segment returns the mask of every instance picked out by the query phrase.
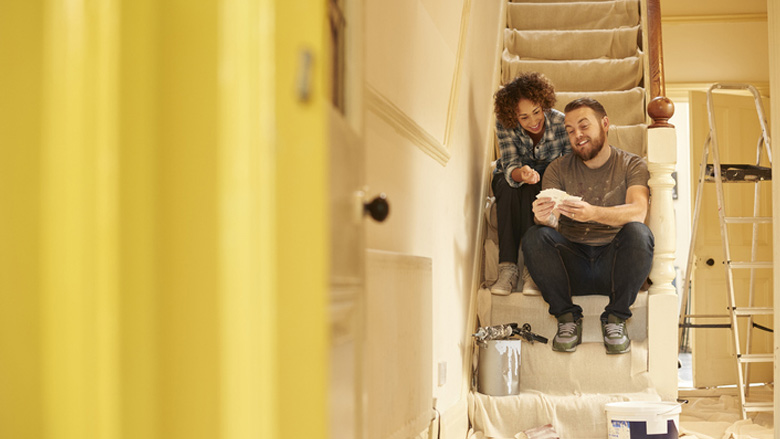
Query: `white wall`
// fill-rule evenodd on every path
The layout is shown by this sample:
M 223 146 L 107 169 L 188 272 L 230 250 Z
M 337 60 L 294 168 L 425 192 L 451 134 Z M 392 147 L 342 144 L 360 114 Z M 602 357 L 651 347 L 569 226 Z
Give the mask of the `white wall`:
M 481 250 L 477 241 L 481 216 L 482 194 L 486 180 L 487 142 L 491 135 L 492 99 L 495 67 L 499 56 L 501 9 L 501 0 L 460 1 L 442 0 L 400 0 L 392 2 L 371 1 L 366 6 L 366 81 L 374 102 L 365 118 L 366 178 L 372 192 L 386 192 L 392 211 L 384 224 L 368 224 L 367 247 L 432 258 L 433 265 L 433 365 L 446 361 L 447 381 L 440 388 L 433 370 L 437 409 L 443 413 L 454 408 L 462 414 L 461 424 L 466 421 L 463 378 L 464 355 L 470 342 L 467 325 L 470 299 L 475 287 L 474 263 Z M 438 157 L 428 154 L 432 144 L 440 149 Z M 460 15 L 463 11 L 468 13 L 464 21 Z
M 687 100 L 675 100 L 675 112 L 670 121 L 676 129 L 678 151 L 676 168 L 677 176 L 677 190 L 678 198 L 674 202 L 677 236 L 676 260 L 675 265 L 677 269 L 677 279 L 676 283 L 678 294 L 682 293 L 682 288 L 686 269 L 691 231 L 691 225 L 693 194 L 691 194 L 690 147 L 689 106 Z
M 700 157 L 690 158 L 691 147 L 690 142 L 688 90 L 705 90 L 714 82 L 749 82 L 765 91 L 769 81 L 769 51 L 766 0 L 744 0 L 737 2 L 729 0 L 691 0 L 683 2 L 675 0 L 661 0 L 664 61 L 668 96 L 675 102 L 675 115 L 670 121 L 677 128 L 678 160 L 677 166 L 678 192 L 679 198 L 675 202 L 676 219 L 678 240 L 676 264 L 679 268 L 677 286 L 680 293 L 684 279 L 690 241 L 691 221 L 693 204 L 692 179 L 691 161 L 698 161 Z
M 667 82 L 680 83 L 713 82 L 741 82 L 762 83 L 768 82 L 768 55 L 767 24 L 765 18 L 746 18 L 741 20 L 724 17 L 707 22 L 700 22 L 693 20 L 663 21 L 664 59 Z
M 768 4 L 769 37 L 771 50 L 769 54 L 770 64 L 770 84 L 773 95 L 777 95 L 780 90 L 777 86 L 780 86 L 780 7 L 772 0 L 767 0 Z M 773 203 L 773 231 L 780 231 L 780 185 L 777 178 L 772 181 Z M 780 132 L 780 101 L 776 99 L 771 101 L 771 124 L 770 131 L 774 133 Z M 773 250 L 774 272 L 780 271 L 780 233 L 774 233 L 773 240 Z M 780 304 L 780 276 L 775 276 L 773 285 L 774 291 L 773 304 Z M 780 337 L 776 336 L 774 341 L 775 363 L 775 383 L 778 379 L 778 358 L 777 354 L 780 350 Z M 774 437 L 780 437 L 780 410 L 774 410 Z M 773 324 L 775 328 L 780 327 L 780 313 L 775 312 Z M 775 386 L 773 397 L 775 401 L 780 401 L 780 387 Z M 773 157 L 777 157 L 778 147 L 772 146 Z
M 690 83 L 742 81 L 767 83 L 769 78 L 768 55 L 767 0 L 685 0 L 661 0 L 663 45 L 666 79 L 667 83 Z

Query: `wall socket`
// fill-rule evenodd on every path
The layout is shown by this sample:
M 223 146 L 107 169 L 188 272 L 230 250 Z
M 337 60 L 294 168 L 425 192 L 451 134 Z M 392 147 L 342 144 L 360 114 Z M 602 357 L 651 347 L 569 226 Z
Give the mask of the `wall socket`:
M 445 385 L 447 380 L 447 362 L 445 361 L 440 361 L 438 364 L 438 386 L 440 387 Z

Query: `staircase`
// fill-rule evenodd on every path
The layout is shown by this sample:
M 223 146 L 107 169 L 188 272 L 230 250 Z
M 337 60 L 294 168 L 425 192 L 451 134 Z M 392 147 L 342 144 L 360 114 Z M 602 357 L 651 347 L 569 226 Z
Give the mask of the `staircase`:
M 504 50 L 502 56 L 502 83 L 508 83 L 521 72 L 536 71 L 544 73 L 555 85 L 558 99 L 556 108 L 562 111 L 566 104 L 577 97 L 590 96 L 600 101 L 604 106 L 612 124 L 609 135 L 610 144 L 646 157 L 646 92 L 642 86 L 645 73 L 643 52 L 637 43 L 641 41 L 640 4 L 639 0 L 617 0 L 613 1 L 588 1 L 555 3 L 526 1 L 507 3 L 507 28 L 504 32 Z
M 535 71 L 544 73 L 556 87 L 558 101 L 555 107 L 562 111 L 566 104 L 577 97 L 591 96 L 603 104 L 610 119 L 609 143 L 644 157 L 648 157 L 648 131 L 646 110 L 649 93 L 644 87 L 650 74 L 642 44 L 644 29 L 641 11 L 647 7 L 638 0 L 564 1 L 535 0 L 517 0 L 506 4 L 506 25 L 501 63 L 501 82 L 506 84 L 522 72 Z M 676 300 L 668 285 L 657 296 L 663 300 L 653 302 L 652 293 L 641 292 L 632 309 L 634 316 L 628 322 L 628 333 L 632 340 L 631 353 L 606 356 L 601 336 L 599 316 L 607 302 L 607 297 L 589 296 L 574 298 L 584 309 L 583 343 L 571 354 L 553 352 L 550 345 L 524 343 L 522 347 L 519 395 L 498 397 L 471 392 L 469 412 L 472 427 L 470 438 L 514 438 L 519 432 L 551 423 L 562 439 L 607 438 L 607 422 L 603 405 L 608 402 L 638 400 L 646 401 L 662 399 L 655 387 L 650 370 L 649 312 L 668 306 L 672 326 L 668 343 L 674 343 L 675 332 Z M 531 324 L 533 331 L 551 339 L 556 331 L 556 320 L 547 313 L 547 305 L 540 296 L 525 296 L 517 292 L 507 296 L 492 296 L 487 288 L 478 292 L 478 319 L 481 326 L 514 322 Z M 666 187 L 655 193 L 651 184 L 652 201 L 668 195 L 669 199 L 658 203 L 664 211 L 671 210 L 671 196 Z M 656 236 L 656 254 L 668 254 L 668 237 L 663 238 L 659 253 L 659 233 L 651 225 Z M 488 254 L 497 248 L 497 237 L 489 229 L 485 248 Z M 667 212 L 656 219 L 658 226 L 668 219 Z M 486 254 L 486 266 L 498 259 Z M 496 268 L 485 266 L 486 279 Z M 666 273 L 657 279 L 672 280 Z M 660 166 L 668 171 L 670 166 L 666 163 Z

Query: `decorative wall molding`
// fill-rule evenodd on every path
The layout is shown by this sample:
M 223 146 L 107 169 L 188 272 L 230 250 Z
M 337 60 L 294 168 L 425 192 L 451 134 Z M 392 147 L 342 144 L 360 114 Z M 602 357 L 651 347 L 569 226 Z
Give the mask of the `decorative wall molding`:
M 403 111 L 399 108 L 367 82 L 365 90 L 366 92 L 365 96 L 367 109 L 375 113 L 400 134 L 412 142 L 424 152 L 429 155 L 442 165 L 446 165 L 451 156 L 449 151 L 444 144 L 422 127 Z
M 468 40 L 468 32 L 470 25 L 472 0 L 463 0 L 463 6 L 460 25 L 458 44 L 447 109 L 446 125 L 442 141 L 423 128 L 385 96 L 367 82 L 365 100 L 367 109 L 374 112 L 406 138 L 410 140 L 424 152 L 429 155 L 445 167 L 451 156 L 449 148 L 456 123 L 461 81 L 463 74 L 463 67 Z
M 662 17 L 662 24 L 705 24 L 716 23 L 720 24 L 725 23 L 762 22 L 768 22 L 768 17 L 766 13 L 760 14 L 729 14 L 707 15 L 692 15 L 670 16 Z
M 457 111 L 460 91 L 460 82 L 462 75 L 463 67 L 462 67 L 468 39 L 468 31 L 470 23 L 471 0 L 464 0 L 460 26 L 459 39 L 455 66 L 448 105 L 446 126 L 443 143 L 447 148 L 450 144 L 450 141 L 454 128 L 457 115 Z

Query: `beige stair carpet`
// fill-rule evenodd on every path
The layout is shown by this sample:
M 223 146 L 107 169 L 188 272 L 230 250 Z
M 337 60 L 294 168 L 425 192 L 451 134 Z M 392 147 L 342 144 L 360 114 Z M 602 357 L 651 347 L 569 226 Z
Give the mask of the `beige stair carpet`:
M 557 91 L 608 91 L 627 90 L 637 87 L 641 82 L 643 74 L 643 68 L 642 59 L 639 55 L 620 59 L 570 60 L 528 60 L 522 59 L 517 55 L 504 51 L 502 58 L 503 71 L 502 76 L 503 83 L 509 83 L 522 72 L 536 71 L 544 73 L 553 83 Z
M 639 24 L 640 12 L 639 2 L 630 0 L 615 1 L 580 2 L 572 3 L 508 3 L 507 8 L 507 27 L 512 29 L 531 30 L 544 30 L 601 29 L 618 28 L 622 26 L 633 26 Z
M 575 30 L 548 30 L 522 31 L 515 29 L 506 29 L 504 36 L 504 47 L 510 54 L 522 54 L 522 59 L 572 60 L 570 59 L 624 58 L 636 55 L 639 30 L 639 25 L 628 27 L 621 27 L 617 29 Z
M 646 123 L 646 114 L 644 110 L 645 94 L 645 90 L 639 86 L 628 90 L 618 91 L 594 91 L 572 92 L 562 92 L 560 91 L 556 93 L 557 101 L 554 107 L 563 112 L 565 105 L 575 99 L 585 96 L 591 97 L 599 101 L 605 108 L 610 120 L 610 123 L 614 125 L 640 125 Z
M 597 1 L 610 2 L 615 0 L 511 0 L 507 3 L 560 3 L 583 2 L 592 2 Z

